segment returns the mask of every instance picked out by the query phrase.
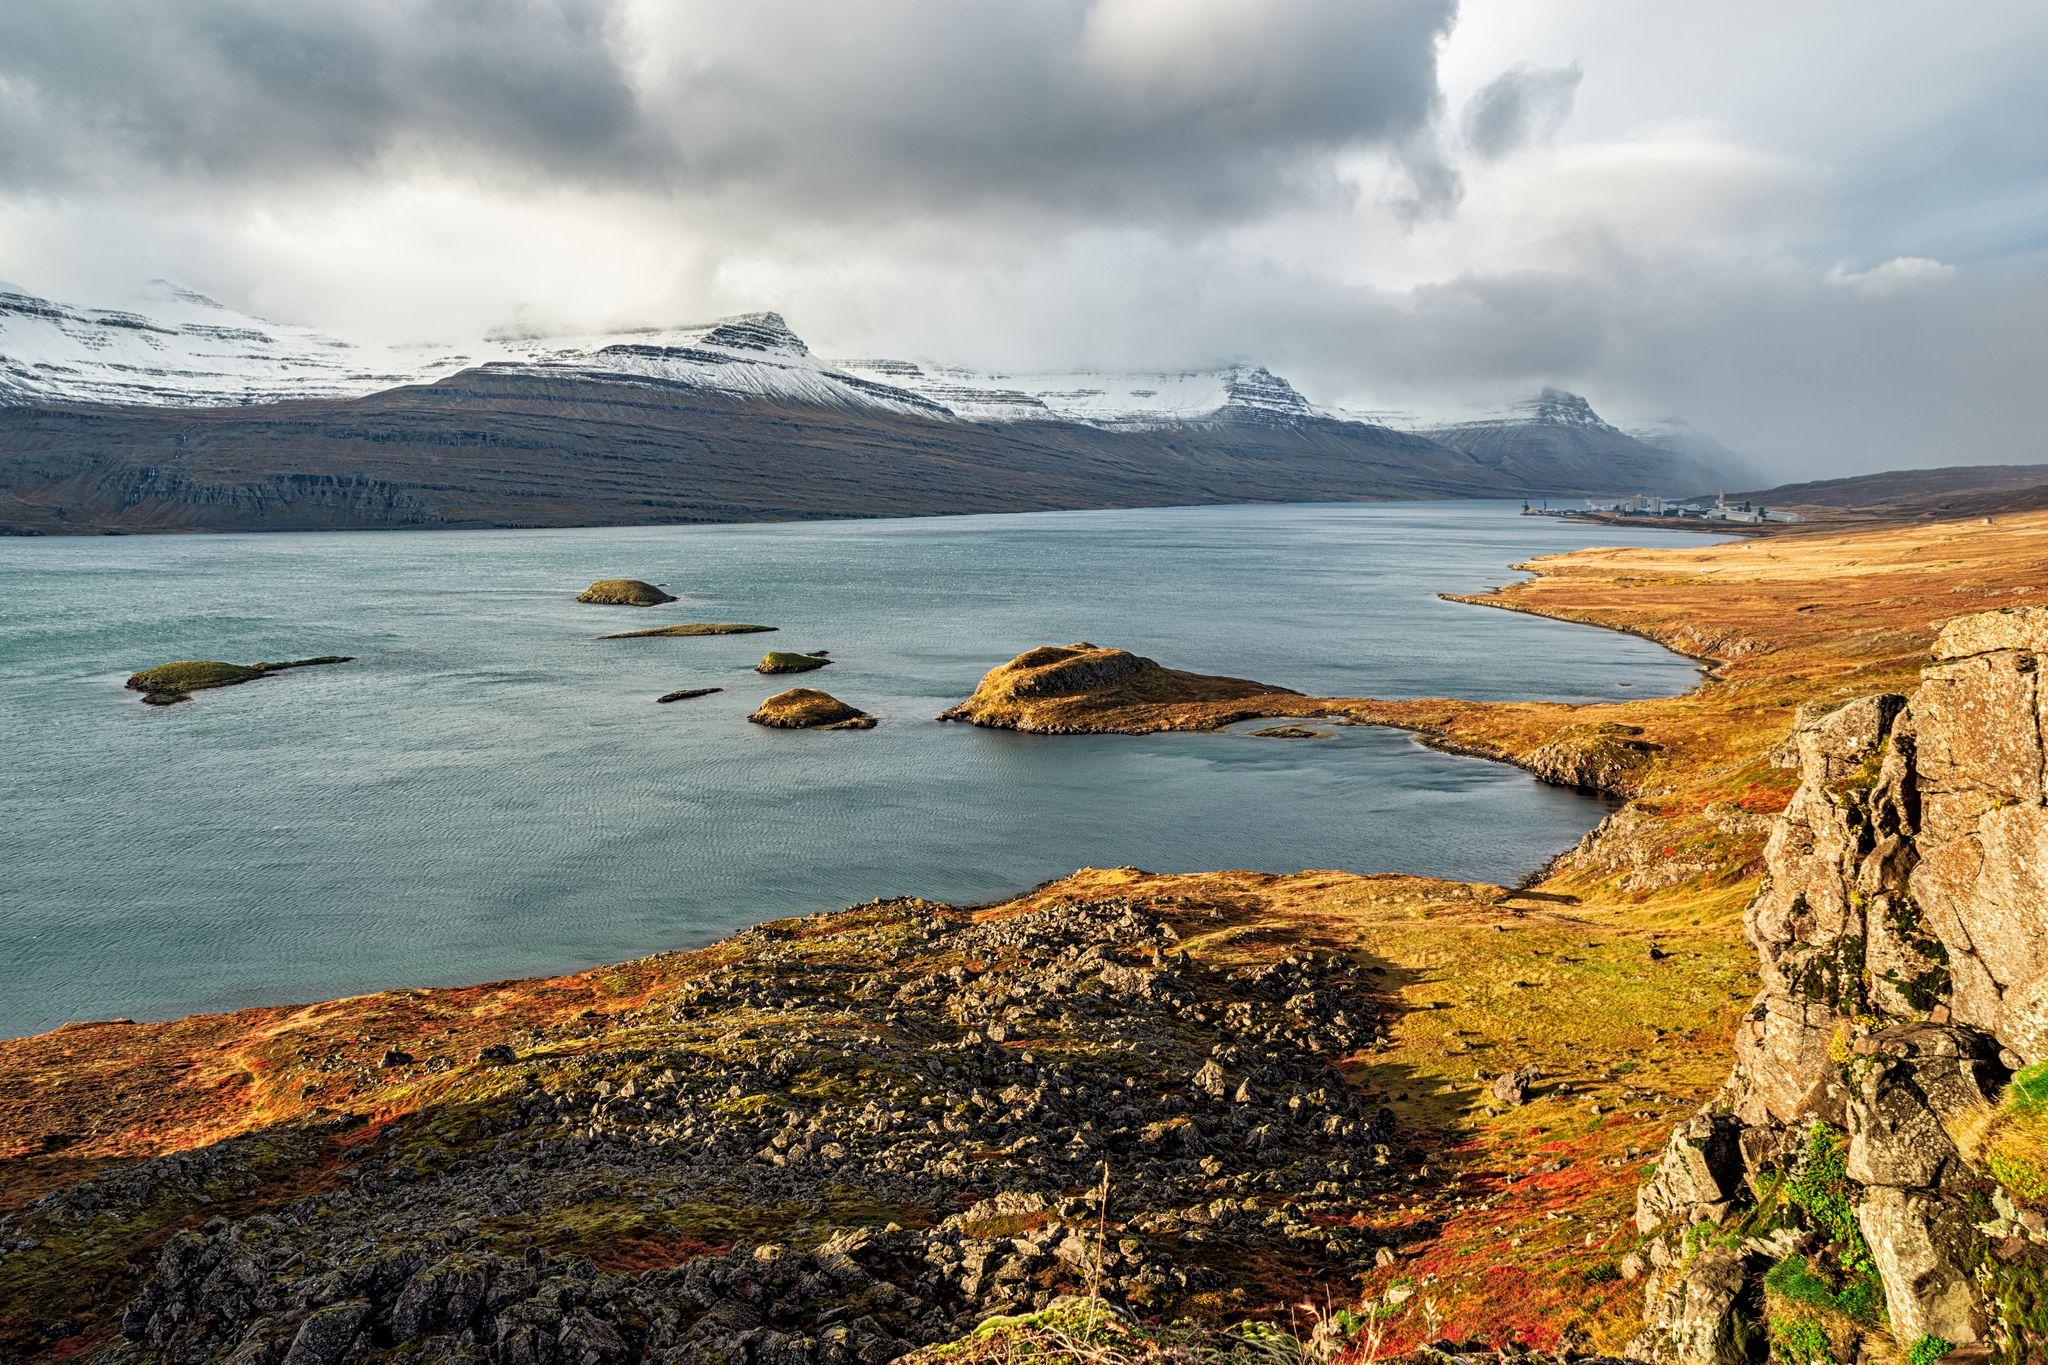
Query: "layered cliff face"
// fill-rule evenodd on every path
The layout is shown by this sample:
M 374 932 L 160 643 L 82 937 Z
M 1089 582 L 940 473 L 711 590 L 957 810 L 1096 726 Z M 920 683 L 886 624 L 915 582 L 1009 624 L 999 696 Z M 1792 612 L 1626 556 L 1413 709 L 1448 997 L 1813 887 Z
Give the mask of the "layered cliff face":
M 2041 1137 L 2047 1133 L 2048 1013 L 2048 821 L 2041 666 L 2048 649 L 2048 608 L 1965 616 L 1945 626 L 1917 691 L 1804 711 L 1782 758 L 1800 768 L 1801 786 L 1769 839 L 1766 878 L 1745 922 L 1761 960 L 1763 988 L 1740 1028 L 1734 1070 L 1721 1096 L 1677 1132 L 1638 1205 L 1637 1224 L 1649 1238 L 1648 1326 L 1635 1348 L 1649 1358 L 1677 1361 L 1911 1359 L 1917 1364 L 1957 1351 L 2004 1361 L 2038 1360 L 2048 1349 L 2048 1220 Z

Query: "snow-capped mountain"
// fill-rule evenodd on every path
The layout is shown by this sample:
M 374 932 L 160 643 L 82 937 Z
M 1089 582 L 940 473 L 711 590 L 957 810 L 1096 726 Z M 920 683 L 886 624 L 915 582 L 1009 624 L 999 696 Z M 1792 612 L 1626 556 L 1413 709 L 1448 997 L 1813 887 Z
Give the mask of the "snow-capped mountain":
M 317 397 L 353 396 L 456 371 L 474 362 L 470 356 L 445 350 L 385 350 L 361 346 L 309 328 L 274 323 L 236 311 L 197 291 L 161 279 L 148 284 L 131 309 L 88 309 L 53 302 L 14 285 L 0 284 L 0 404 L 56 401 L 155 406 L 241 405 Z
M 239 313 L 195 291 L 160 282 L 133 308 L 87 310 L 0 288 L 0 534 L 358 527 L 599 525 L 1273 501 L 1692 493 L 1730 485 L 1690 457 L 1635 440 L 1602 419 L 1584 398 L 1555 389 L 1475 420 L 1437 422 L 1319 408 L 1270 369 L 1247 363 L 1149 373 L 985 371 L 920 361 L 823 359 L 774 312 L 752 313 L 689 326 L 637 328 L 569 336 L 506 328 L 463 347 L 373 347 Z
M 1165 372 L 981 372 L 960 367 L 887 360 L 851 360 L 839 362 L 845 371 L 923 395 L 961 418 L 982 422 L 1066 421 L 1110 428 L 1150 428 L 1221 421 L 1286 422 L 1320 415 L 1288 382 L 1262 367 L 1239 364 L 1212 369 Z
M 759 312 L 678 328 L 642 329 L 571 338 L 497 336 L 491 342 L 505 357 L 489 362 L 489 368 L 548 377 L 583 376 L 619 380 L 635 379 L 708 390 L 731 397 L 768 399 L 819 406 L 865 408 L 938 417 L 954 415 L 944 405 L 900 387 L 841 369 L 817 358 L 777 312 Z
M 1452 421 L 1397 423 L 1537 488 L 1562 482 L 1593 486 L 1603 480 L 1611 484 L 1640 484 L 1643 491 L 1697 492 L 1713 486 L 1716 475 L 1707 463 L 1687 452 L 1667 450 L 1637 439 L 1602 418 L 1584 396 L 1547 386 L 1535 394 L 1483 415 Z
M 1320 415 L 1286 380 L 1252 364 L 1159 373 L 988 373 L 953 366 L 892 360 L 827 361 L 817 357 L 778 312 L 751 313 L 688 326 L 641 328 L 568 336 L 500 329 L 468 347 L 377 348 L 239 313 L 197 291 L 157 280 L 132 310 L 83 309 L 53 302 L 15 287 L 0 286 L 0 403 L 65 402 L 180 407 L 250 405 L 306 398 L 358 397 L 409 383 L 431 382 L 477 366 L 543 376 L 586 376 L 706 389 L 724 395 L 987 422 L 1058 421 L 1114 428 L 1229 421 L 1286 422 Z

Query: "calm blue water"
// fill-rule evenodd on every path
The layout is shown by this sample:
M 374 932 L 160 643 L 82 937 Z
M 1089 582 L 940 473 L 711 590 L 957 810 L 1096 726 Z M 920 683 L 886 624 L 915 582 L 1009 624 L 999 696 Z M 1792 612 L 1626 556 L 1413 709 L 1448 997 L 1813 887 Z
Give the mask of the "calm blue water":
M 1433 594 L 1509 581 L 1513 560 L 1594 543 L 1698 543 L 1698 537 L 1526 520 L 1500 504 L 1181 509 L 736 527 L 500 532 L 302 534 L 0 541 L 0 1033 L 33 1032 L 76 1017 L 160 1016 L 382 988 L 548 972 L 704 941 L 747 923 L 896 893 L 966 901 L 997 897 L 1089 864 L 1162 870 L 1346 868 L 1507 880 L 1528 871 L 1592 826 L 1604 807 L 1497 765 L 1431 753 L 1399 733 L 1359 729 L 1316 743 L 1219 736 L 1031 737 L 932 722 L 990 666 L 1033 644 L 1083 639 L 1326 695 L 1600 698 L 1679 692 L 1695 680 L 1691 665 L 1637 638 L 1439 601 Z M 743 721 L 758 699 L 792 684 L 748 671 L 765 647 L 833 651 L 834 667 L 806 678 L 883 719 L 871 733 L 770 732 Z M 361 658 L 147 709 L 120 687 L 130 670 L 177 658 L 279 659 L 327 653 Z M 586 607 L 570 600 L 590 580 L 618 574 L 662 582 L 684 600 L 653 610 Z M 686 620 L 749 620 L 783 627 L 772 636 L 598 642 L 598 633 Z M 711 684 L 724 694 L 657 707 L 660 692 Z

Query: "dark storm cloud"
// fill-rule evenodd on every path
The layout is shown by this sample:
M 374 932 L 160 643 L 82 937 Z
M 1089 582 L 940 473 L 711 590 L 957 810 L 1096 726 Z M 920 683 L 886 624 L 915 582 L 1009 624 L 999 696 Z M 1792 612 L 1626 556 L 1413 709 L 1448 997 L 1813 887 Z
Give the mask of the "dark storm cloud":
M 1262 8 L 1197 0 L 1107 0 L 1021 5 L 918 3 L 633 6 L 624 0 L 477 0 L 279 6 L 251 0 L 30 0 L 10 8 L 0 58 L 0 191 L 163 188 L 276 194 L 301 184 L 422 167 L 479 180 L 583 183 L 639 192 L 736 197 L 796 215 L 1006 204 L 1063 216 L 1228 217 L 1254 213 L 1275 201 L 1351 194 L 1331 158 L 1359 146 L 1393 148 L 1426 198 L 1443 201 L 1454 179 L 1420 137 L 1438 113 L 1435 48 L 1455 17 L 1453 0 L 1294 0 Z
M 446 166 L 477 159 L 548 175 L 610 174 L 649 160 L 633 97 L 609 48 L 605 7 L 587 0 L 500 3 L 460 0 L 431 4 L 281 5 L 252 0 L 110 1 L 29 0 L 9 8 L 0 59 L 0 172 L 8 189 L 134 188 L 167 182 L 209 188 L 280 186 L 372 165 L 407 149 L 428 150 Z
M 1533 142 L 1544 141 L 1555 135 L 1571 111 L 1583 73 L 1576 63 L 1563 67 L 1543 69 L 1520 64 L 1497 77 L 1471 97 L 1463 113 L 1463 131 L 1467 144 L 1483 159 L 1494 160 Z

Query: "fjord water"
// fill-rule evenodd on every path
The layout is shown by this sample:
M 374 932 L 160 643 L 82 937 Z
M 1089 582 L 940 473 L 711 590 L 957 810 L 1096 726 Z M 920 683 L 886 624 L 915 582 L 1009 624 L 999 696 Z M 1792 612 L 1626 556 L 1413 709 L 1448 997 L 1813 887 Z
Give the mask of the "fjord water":
M 1501 503 L 1235 507 L 690 528 L 242 535 L 0 541 L 0 1035 L 82 1018 L 143 1017 L 560 970 L 708 940 L 760 920 L 900 893 L 969 902 L 1014 892 L 1088 864 L 1168 870 L 1341 868 L 1504 880 L 1525 873 L 1590 829 L 1607 807 L 1499 765 L 1431 752 L 1399 732 L 1349 728 L 1318 742 L 1217 735 L 1035 737 L 932 722 L 990 667 L 1031 645 L 1085 640 L 1324 695 L 1595 699 L 1678 693 L 1695 681 L 1691 664 L 1637 638 L 1437 599 L 1513 579 L 1513 561 L 1589 544 L 1698 544 L 1699 537 L 1528 519 Z M 276 660 L 332 653 L 358 657 L 150 709 L 120 687 L 131 670 L 174 659 Z M 777 732 L 745 723 L 755 703 L 801 680 L 880 716 L 870 733 Z M 578 605 L 572 594 L 605 576 L 647 577 L 683 598 L 651 611 Z M 695 620 L 776 624 L 778 635 L 599 641 L 601 633 Z M 768 648 L 832 651 L 834 666 L 799 680 L 757 677 L 749 666 Z M 657 694 L 700 685 L 725 692 L 663 707 Z

